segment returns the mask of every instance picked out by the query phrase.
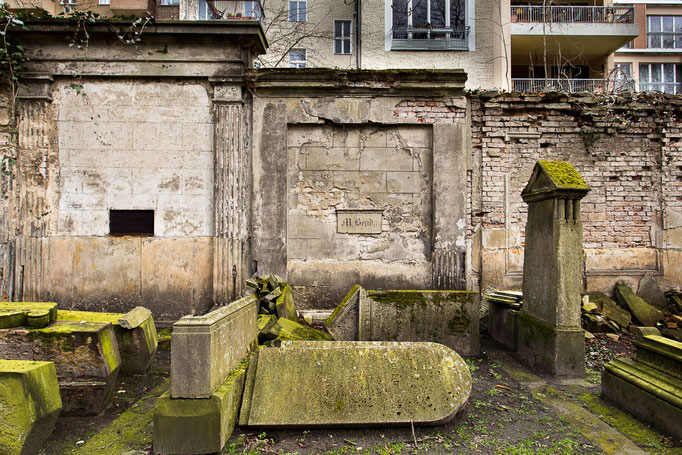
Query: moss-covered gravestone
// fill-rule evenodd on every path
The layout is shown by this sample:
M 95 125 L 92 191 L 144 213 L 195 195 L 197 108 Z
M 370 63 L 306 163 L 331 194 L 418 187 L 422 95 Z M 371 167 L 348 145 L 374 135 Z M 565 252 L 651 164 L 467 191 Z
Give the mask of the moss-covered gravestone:
M 580 200 L 591 190 L 575 169 L 568 162 L 537 161 L 529 182 L 522 192 L 522 198 L 528 205 L 528 217 L 525 234 L 523 289 L 524 302 L 519 322 L 519 354 L 533 364 L 553 375 L 567 377 L 584 377 L 584 334 L 580 321 L 582 261 L 582 226 L 580 218 Z
M 31 455 L 37 453 L 42 445 L 52 432 L 62 407 L 54 363 L 16 360 L 0 360 L 0 452 L 4 455 Z

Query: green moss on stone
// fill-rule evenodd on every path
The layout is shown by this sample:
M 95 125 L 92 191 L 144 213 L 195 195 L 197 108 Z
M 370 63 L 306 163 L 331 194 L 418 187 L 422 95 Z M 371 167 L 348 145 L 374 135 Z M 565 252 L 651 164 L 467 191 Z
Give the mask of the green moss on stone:
M 383 303 L 392 303 L 398 306 L 405 306 L 417 304 L 451 302 L 458 302 L 465 303 L 472 302 L 476 297 L 477 293 L 469 291 L 448 291 L 426 290 L 401 290 L 379 291 L 368 290 L 368 297 L 375 301 Z
M 360 285 L 355 285 L 347 295 L 343 299 L 340 304 L 336 307 L 330 316 L 325 320 L 324 325 L 328 326 L 333 323 L 333 322 L 338 316 L 345 307 L 356 292 L 360 289 Z
M 105 313 L 85 311 L 57 310 L 57 321 L 74 321 L 78 322 L 82 321 L 101 322 L 109 322 L 115 326 L 119 325 L 117 320 L 125 314 L 121 313 Z
M 544 161 L 542 160 L 538 162 L 550 178 L 558 188 L 565 188 L 589 190 L 589 187 L 577 171 L 573 167 L 570 163 L 562 161 Z

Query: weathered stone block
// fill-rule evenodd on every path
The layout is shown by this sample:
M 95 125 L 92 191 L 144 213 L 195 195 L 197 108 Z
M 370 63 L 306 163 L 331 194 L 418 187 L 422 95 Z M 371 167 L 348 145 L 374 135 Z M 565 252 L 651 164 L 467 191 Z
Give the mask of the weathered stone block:
M 637 296 L 630 287 L 624 284 L 614 286 L 614 294 L 620 304 L 629 309 L 632 314 L 642 325 L 655 327 L 657 322 L 663 319 L 663 314 L 660 310 L 644 301 L 641 297 Z
M 138 327 L 152 316 L 151 312 L 147 309 L 143 307 L 138 306 L 121 317 L 118 320 L 119 325 L 123 328 L 129 330 Z
M 185 316 L 173 325 L 171 348 L 171 389 L 170 393 L 172 398 L 209 398 L 216 388 L 224 382 L 229 373 L 249 351 L 251 344 L 257 335 L 257 323 L 258 301 L 255 295 L 250 295 L 202 316 Z
M 283 342 L 280 348 L 262 348 L 251 356 L 239 421 L 241 425 L 274 427 L 281 426 L 360 425 L 411 424 L 435 424 L 449 422 L 468 400 L 471 390 L 471 376 L 466 364 L 458 354 L 445 346 L 434 343 L 361 342 Z
M 489 309 L 488 332 L 494 341 L 508 349 L 515 350 L 518 348 L 518 333 L 520 310 L 516 310 L 509 307 L 493 301 L 489 301 Z
M 602 395 L 616 403 L 619 407 L 675 438 L 682 439 L 682 387 L 682 381 L 636 361 L 627 359 L 613 361 L 606 364 L 602 379 Z
M 453 349 L 461 355 L 468 356 L 479 355 L 479 313 L 480 297 L 478 293 L 465 291 L 392 290 L 390 291 L 367 291 L 367 299 L 359 299 L 359 314 L 358 335 L 360 341 L 429 341 L 443 344 Z
M 279 318 L 269 331 L 267 334 L 270 339 L 297 341 L 311 341 L 315 340 L 324 341 L 331 341 L 332 339 L 330 335 L 324 332 L 284 318 Z
M 636 357 L 638 362 L 642 363 L 676 378 L 682 381 L 682 343 L 657 335 L 644 336 L 642 340 L 636 340 L 632 343 L 636 345 Z
M 616 303 L 602 292 L 590 292 L 589 295 L 590 302 L 595 303 L 601 312 L 603 316 L 617 323 L 622 328 L 626 328 L 630 325 L 631 319 L 631 314 L 617 305 Z
M 32 455 L 38 452 L 42 445 L 52 432 L 62 407 L 55 365 L 51 362 L 41 362 L 14 360 L 0 360 L 0 453 L 7 455 Z
M 171 398 L 170 391 L 163 394 L 157 401 L 154 414 L 153 435 L 154 452 L 158 454 L 200 454 L 220 452 L 232 433 L 237 421 L 243 391 L 246 372 L 246 362 L 230 373 L 226 380 L 206 399 Z
M 2 309 L 4 310 L 0 310 L 0 329 L 24 326 L 27 325 L 27 311 L 11 310 L 6 310 Z
M 117 343 L 111 323 L 105 322 L 83 322 L 59 321 L 47 327 L 38 329 L 8 329 L 0 330 L 0 357 L 11 359 L 42 361 L 53 361 L 56 368 L 64 414 L 79 415 L 94 415 L 100 413 L 111 399 L 121 362 Z
M 293 297 L 292 291 L 290 286 L 286 285 L 282 291 L 280 296 L 277 297 L 275 307 L 276 305 L 277 316 L 280 318 L 284 318 L 295 322 L 298 320 L 296 306 Z
M 54 322 L 57 318 L 57 303 L 51 302 L 0 302 L 0 311 L 5 312 L 20 312 L 25 314 L 21 325 L 29 325 L 38 328 L 44 327 Z M 8 327 L 15 327 L 18 325 L 9 325 L 9 320 L 4 320 Z M 3 325 L 0 318 L 0 328 L 6 328 L 1 326 Z M 14 320 L 16 321 L 19 316 L 15 315 Z
M 119 321 L 124 318 L 128 318 L 128 314 L 116 313 L 105 313 L 82 311 L 58 310 L 57 315 L 57 321 L 75 321 L 110 322 L 113 327 L 119 349 L 121 360 L 121 372 L 128 374 L 141 374 L 146 372 L 152 362 L 158 346 L 158 337 L 153 318 L 150 311 L 143 308 L 147 312 L 136 311 L 137 319 L 134 323 L 135 327 L 130 329 L 123 328 Z M 143 319 L 143 315 L 148 316 Z

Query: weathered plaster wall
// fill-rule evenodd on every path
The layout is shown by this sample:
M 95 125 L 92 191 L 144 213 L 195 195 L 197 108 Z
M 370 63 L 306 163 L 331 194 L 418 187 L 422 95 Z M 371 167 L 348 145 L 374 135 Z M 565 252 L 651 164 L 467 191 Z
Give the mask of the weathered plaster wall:
M 54 85 L 54 102 L 58 109 L 57 133 L 59 138 L 60 183 L 59 215 L 52 234 L 60 236 L 104 236 L 109 234 L 109 209 L 154 210 L 154 235 L 158 237 L 199 236 L 213 236 L 213 121 L 211 101 L 206 88 L 200 84 L 118 81 L 84 82 L 77 93 L 67 80 Z

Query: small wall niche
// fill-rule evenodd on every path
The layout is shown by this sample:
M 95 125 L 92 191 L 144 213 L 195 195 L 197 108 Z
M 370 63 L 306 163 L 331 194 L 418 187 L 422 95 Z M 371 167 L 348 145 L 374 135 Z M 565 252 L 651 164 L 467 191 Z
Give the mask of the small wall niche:
M 110 222 L 109 224 L 111 236 L 154 236 L 154 210 L 110 210 Z

